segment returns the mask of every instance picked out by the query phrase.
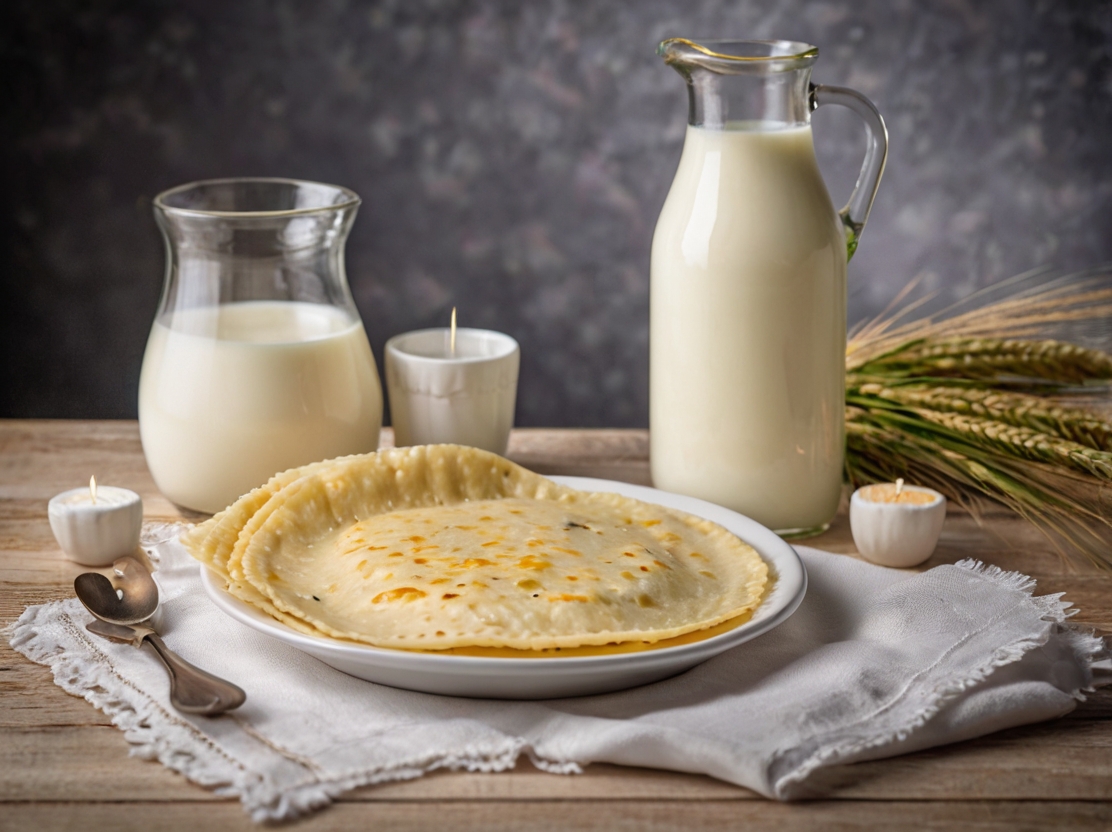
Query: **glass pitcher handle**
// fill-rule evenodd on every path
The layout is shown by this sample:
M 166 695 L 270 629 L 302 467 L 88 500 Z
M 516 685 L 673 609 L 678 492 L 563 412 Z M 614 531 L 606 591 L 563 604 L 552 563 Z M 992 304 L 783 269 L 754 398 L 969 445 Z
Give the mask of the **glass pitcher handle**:
M 855 253 L 860 235 L 868 218 L 885 165 L 888 147 L 888 138 L 885 123 L 877 108 L 866 97 L 851 89 L 832 86 L 811 84 L 810 89 L 810 102 L 812 111 L 825 104 L 837 104 L 851 109 L 864 121 L 867 133 L 867 149 L 862 167 L 849 201 L 839 213 L 846 229 L 847 261 Z

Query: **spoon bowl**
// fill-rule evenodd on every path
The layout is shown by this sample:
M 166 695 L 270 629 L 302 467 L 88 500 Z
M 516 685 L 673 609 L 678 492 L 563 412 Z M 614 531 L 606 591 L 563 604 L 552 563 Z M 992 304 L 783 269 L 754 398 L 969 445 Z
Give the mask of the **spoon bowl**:
M 146 620 L 157 610 L 159 599 L 157 585 L 149 572 L 137 559 L 125 557 L 113 562 L 113 575 L 111 579 L 97 572 L 82 573 L 74 580 L 74 587 L 77 597 L 92 614 L 102 620 L 121 625 L 132 625 Z

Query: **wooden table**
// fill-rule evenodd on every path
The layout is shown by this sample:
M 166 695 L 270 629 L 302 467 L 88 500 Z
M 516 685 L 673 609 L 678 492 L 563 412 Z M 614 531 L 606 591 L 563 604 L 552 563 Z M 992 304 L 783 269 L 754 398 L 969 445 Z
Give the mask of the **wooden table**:
M 782 831 L 811 828 L 1082 829 L 1112 829 L 1112 695 L 1098 692 L 1067 718 L 899 758 L 830 769 L 812 781 L 828 790 L 829 799 L 789 805 L 769 801 L 749 791 L 704 777 L 603 765 L 591 766 L 584 775 L 565 777 L 542 773 L 521 762 L 513 772 L 497 774 L 444 773 L 350 792 L 331 807 L 292 825 L 313 830 L 360 828 L 386 830 L 433 828 L 491 830 L 599 829 L 603 830 L 773 828 Z M 128 757 L 128 744 L 102 713 L 53 685 L 49 671 L 14 652 L 3 638 L 0 655 L 0 830 L 104 829 L 255 829 L 236 801 L 219 798 L 160 765 Z M 45 504 L 54 493 L 77 486 L 93 472 L 103 482 L 128 487 L 142 494 L 148 519 L 179 519 L 184 515 L 158 493 L 146 468 L 135 422 L 0 421 L 0 623 L 14 620 L 27 605 L 70 596 L 78 566 L 62 558 L 48 526 Z M 1059 559 L 1031 527 L 1005 515 L 991 516 L 981 528 L 965 515 L 951 514 L 937 552 L 926 567 L 971 556 L 1037 577 L 1040 593 L 1063 592 L 1082 609 L 1075 621 L 1112 632 L 1112 575 Z M 540 472 L 592 476 L 648 483 L 647 432 L 620 430 L 521 430 L 514 433 L 509 456 Z M 808 542 L 834 552 L 855 554 L 844 512 L 827 534 Z

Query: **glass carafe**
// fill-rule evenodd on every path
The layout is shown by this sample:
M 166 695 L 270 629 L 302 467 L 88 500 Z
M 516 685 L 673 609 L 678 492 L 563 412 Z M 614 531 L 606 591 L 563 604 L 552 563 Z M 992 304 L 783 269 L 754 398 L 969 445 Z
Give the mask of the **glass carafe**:
M 360 201 L 353 191 L 331 185 L 280 179 L 231 179 L 193 183 L 164 192 L 154 200 L 155 217 L 166 241 L 167 263 L 163 293 L 145 352 L 139 387 L 140 432 L 147 463 L 160 490 L 177 505 L 214 513 L 279 471 L 318 460 L 377 449 L 382 416 L 382 394 L 374 358 L 347 284 L 343 249 Z
M 651 256 L 650 390 L 651 470 L 656 487 L 707 499 L 740 512 L 783 534 L 805 535 L 826 529 L 840 502 L 844 448 L 844 361 L 846 330 L 846 267 L 869 212 L 886 159 L 887 133 L 875 106 L 854 91 L 810 84 L 810 73 L 819 51 L 806 44 L 782 41 L 692 41 L 676 38 L 661 43 L 659 54 L 687 81 L 689 96 L 688 128 L 678 170 L 656 225 Z M 847 207 L 835 211 L 819 171 L 812 143 L 810 112 L 826 102 L 848 106 L 863 118 L 869 135 L 864 165 Z

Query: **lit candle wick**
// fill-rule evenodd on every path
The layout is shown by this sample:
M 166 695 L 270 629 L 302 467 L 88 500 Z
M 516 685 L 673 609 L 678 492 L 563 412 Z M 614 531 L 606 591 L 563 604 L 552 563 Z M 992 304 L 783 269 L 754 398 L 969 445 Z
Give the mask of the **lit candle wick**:
M 899 497 L 903 489 L 904 485 L 904 479 L 901 478 L 897 478 L 896 483 L 896 489 L 895 493 L 897 498 Z
M 96 503 L 96 499 L 97 487 L 96 483 L 95 476 L 91 476 L 89 485 L 91 497 L 91 501 L 94 506 Z
M 451 313 L 450 332 L 450 353 L 454 358 L 456 351 L 457 312 L 454 306 Z

